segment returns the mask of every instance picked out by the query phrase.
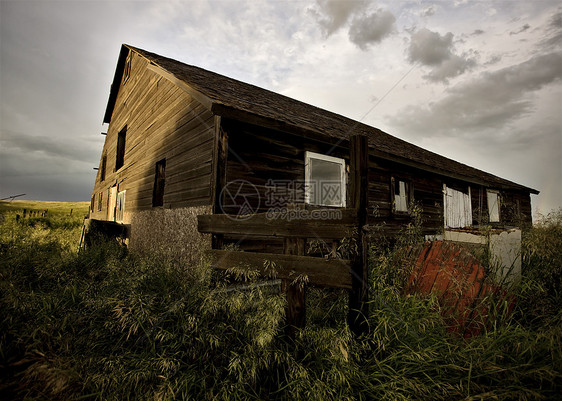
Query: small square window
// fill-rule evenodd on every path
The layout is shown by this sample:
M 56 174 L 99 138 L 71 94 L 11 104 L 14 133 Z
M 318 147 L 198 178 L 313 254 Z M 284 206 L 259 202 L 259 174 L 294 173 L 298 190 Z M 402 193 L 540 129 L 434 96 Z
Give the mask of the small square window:
M 343 159 L 307 151 L 305 154 L 305 202 L 312 205 L 343 207 L 346 205 L 346 179 L 345 160 Z
M 489 215 L 489 222 L 500 222 L 500 209 L 499 192 L 492 190 L 487 190 L 487 203 Z
M 119 132 L 118 137 L 117 143 L 116 160 L 115 171 L 116 171 L 124 165 L 125 146 L 126 140 L 126 131 L 127 131 L 126 127 Z
M 163 206 L 164 202 L 165 173 L 166 159 L 162 159 L 156 163 L 155 172 L 155 176 L 153 192 L 153 199 L 152 203 L 153 207 Z

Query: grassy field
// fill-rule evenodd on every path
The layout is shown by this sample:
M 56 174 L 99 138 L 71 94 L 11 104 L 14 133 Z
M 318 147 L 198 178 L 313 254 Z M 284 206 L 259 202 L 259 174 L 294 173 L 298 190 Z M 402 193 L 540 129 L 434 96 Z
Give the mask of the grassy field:
M 307 326 L 292 340 L 285 337 L 285 298 L 264 286 L 245 291 L 224 291 L 229 278 L 202 265 L 182 268 L 169 265 L 157 258 L 142 258 L 111 242 L 77 252 L 80 224 L 88 205 L 46 205 L 0 204 L 4 220 L 0 228 L 0 399 L 59 400 L 334 400 L 525 400 L 560 399 L 562 378 L 562 322 L 560 280 L 562 253 L 562 212 L 545 217 L 524 239 L 525 280 L 513 290 L 518 302 L 512 315 L 498 313 L 483 334 L 469 340 L 448 333 L 436 300 L 403 295 L 404 275 L 398 274 L 394 253 L 386 249 L 372 249 L 370 332 L 355 339 L 345 325 L 346 297 L 344 292 L 310 289 L 307 300 Z M 23 208 L 50 209 L 47 217 L 14 218 Z M 252 273 L 244 274 L 248 282 L 254 280 Z

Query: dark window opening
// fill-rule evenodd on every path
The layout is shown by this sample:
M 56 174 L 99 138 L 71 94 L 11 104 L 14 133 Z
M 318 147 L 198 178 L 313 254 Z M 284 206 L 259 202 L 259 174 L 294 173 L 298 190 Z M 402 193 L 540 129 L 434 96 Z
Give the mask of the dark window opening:
M 123 166 L 124 162 L 125 149 L 126 135 L 126 126 L 118 135 L 117 148 L 115 169 L 116 171 Z
M 91 200 L 90 208 L 91 212 L 94 212 L 95 210 L 95 194 L 93 194 Z
M 102 159 L 100 177 L 100 181 L 104 181 L 105 179 L 106 173 L 106 169 L 107 157 L 105 154 Z
M 163 206 L 164 202 L 165 173 L 166 159 L 162 159 L 156 163 L 155 172 L 155 177 L 153 193 L 153 199 L 152 203 L 153 207 Z
M 101 211 L 103 207 L 103 192 L 99 192 L 98 197 L 98 211 Z

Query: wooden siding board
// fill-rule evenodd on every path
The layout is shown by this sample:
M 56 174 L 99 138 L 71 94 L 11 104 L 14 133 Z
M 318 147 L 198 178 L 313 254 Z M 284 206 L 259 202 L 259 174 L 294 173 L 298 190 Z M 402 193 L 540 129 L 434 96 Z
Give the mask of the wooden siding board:
M 164 198 L 167 206 L 184 206 L 210 204 L 210 191 L 212 148 L 214 126 L 212 114 L 186 93 L 148 69 L 146 60 L 141 57 L 133 57 L 131 76 L 125 85 L 121 84 L 116 100 L 103 152 L 108 155 L 107 166 L 115 165 L 115 147 L 117 132 L 127 124 L 127 138 L 125 156 L 125 166 L 115 173 L 108 167 L 105 182 L 100 183 L 98 176 L 93 192 L 99 192 L 115 183 L 119 183 L 121 190 L 127 190 L 127 198 L 126 211 L 136 211 L 152 208 L 152 197 L 154 181 L 154 164 L 165 157 L 167 161 L 167 177 Z

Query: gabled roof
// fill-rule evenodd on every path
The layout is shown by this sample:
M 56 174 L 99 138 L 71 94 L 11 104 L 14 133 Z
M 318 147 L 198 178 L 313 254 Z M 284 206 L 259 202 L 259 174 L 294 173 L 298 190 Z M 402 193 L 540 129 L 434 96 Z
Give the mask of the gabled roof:
M 229 110 L 233 110 L 246 114 L 281 123 L 285 126 L 298 128 L 301 132 L 306 131 L 338 139 L 346 140 L 352 135 L 366 135 L 373 152 L 379 157 L 411 165 L 425 170 L 490 187 L 523 190 L 530 193 L 539 194 L 537 190 L 520 185 L 450 159 L 424 149 L 388 134 L 378 129 L 334 113 L 247 83 L 243 82 L 143 50 L 127 45 L 123 45 L 120 54 L 105 115 L 104 122 L 109 123 L 111 118 L 123 72 L 126 58 L 129 51 L 134 51 L 149 61 L 156 71 L 165 74 L 167 78 L 180 85 L 197 99 L 203 99 L 203 103 L 210 107 L 215 114 L 220 115 Z

